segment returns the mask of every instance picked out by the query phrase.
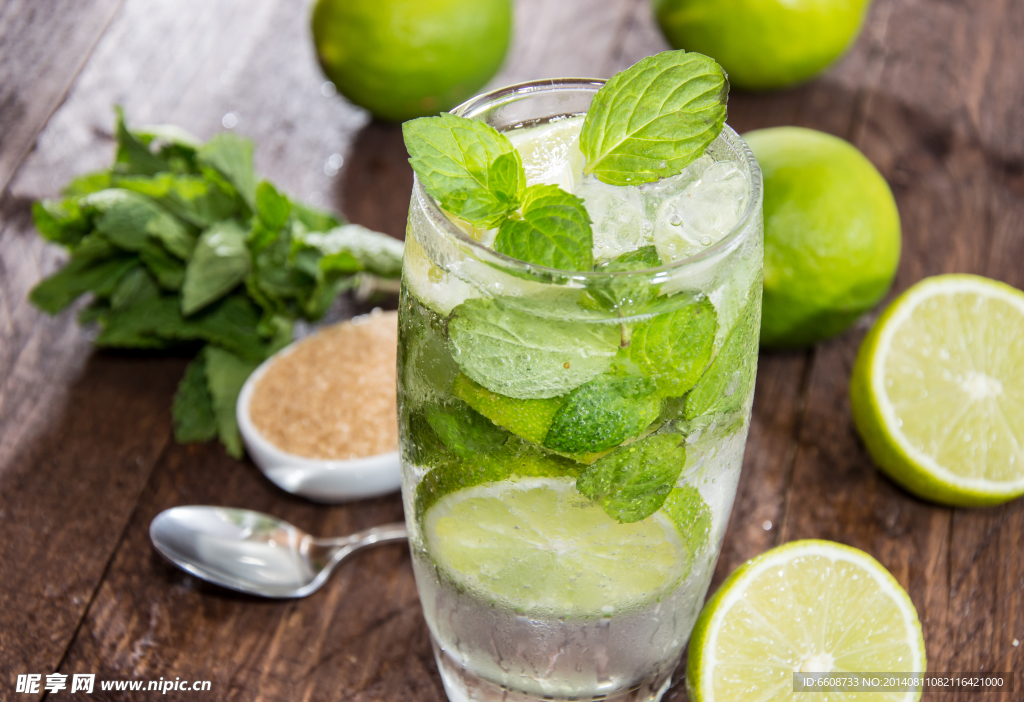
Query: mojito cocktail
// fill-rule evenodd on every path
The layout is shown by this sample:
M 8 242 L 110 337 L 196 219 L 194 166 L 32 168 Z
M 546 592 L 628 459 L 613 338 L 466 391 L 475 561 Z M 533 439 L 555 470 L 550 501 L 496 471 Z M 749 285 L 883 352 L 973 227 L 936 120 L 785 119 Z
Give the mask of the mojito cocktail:
M 712 129 L 679 148 L 653 149 L 653 174 L 625 148 L 596 146 L 592 110 L 605 109 L 599 137 L 615 136 L 618 102 L 601 80 L 558 80 L 513 86 L 473 100 L 450 115 L 407 123 L 406 138 L 417 174 L 407 231 L 399 330 L 399 400 L 404 500 L 417 583 L 445 687 L 451 700 L 657 700 L 667 687 L 706 594 L 735 494 L 746 438 L 756 369 L 763 259 L 760 170 L 742 141 L 711 105 L 701 117 Z M 689 80 L 694 66 L 672 73 L 682 52 L 672 52 L 651 83 Z M 698 112 L 714 78 L 686 86 L 694 96 L 680 108 Z

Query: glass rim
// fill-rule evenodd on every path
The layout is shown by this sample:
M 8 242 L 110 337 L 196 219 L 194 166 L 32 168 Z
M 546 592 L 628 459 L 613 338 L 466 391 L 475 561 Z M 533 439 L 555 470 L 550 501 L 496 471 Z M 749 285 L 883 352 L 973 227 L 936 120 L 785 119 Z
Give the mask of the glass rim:
M 453 222 L 414 174 L 413 194 L 433 221 L 458 243 L 467 247 L 477 259 L 504 270 L 512 270 L 521 276 L 547 282 L 573 280 L 581 282 L 637 276 L 660 277 L 684 269 L 695 268 L 708 261 L 728 254 L 742 243 L 742 235 L 762 205 L 763 187 L 761 170 L 750 148 L 735 130 L 726 123 L 715 141 L 722 140 L 738 155 L 749 176 L 748 201 L 742 214 L 732 229 L 723 237 L 703 251 L 657 267 L 625 271 L 572 271 L 533 264 L 498 252 L 470 236 Z M 596 93 L 607 81 L 597 78 L 553 78 L 523 82 L 502 87 L 474 97 L 451 110 L 451 114 L 473 118 L 483 110 L 511 102 L 529 94 L 572 90 Z

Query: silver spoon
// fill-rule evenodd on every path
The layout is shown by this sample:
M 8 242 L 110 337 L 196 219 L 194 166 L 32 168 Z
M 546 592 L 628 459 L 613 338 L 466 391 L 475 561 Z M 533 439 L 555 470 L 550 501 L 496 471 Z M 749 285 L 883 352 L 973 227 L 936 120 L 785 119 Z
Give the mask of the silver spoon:
M 150 524 L 150 536 L 156 550 L 174 565 L 199 578 L 239 592 L 273 598 L 295 598 L 307 596 L 322 586 L 335 567 L 353 552 L 370 545 L 407 540 L 405 523 L 386 524 L 340 538 L 322 539 L 315 538 L 292 525 L 269 515 L 249 510 L 207 506 L 182 506 L 163 511 Z

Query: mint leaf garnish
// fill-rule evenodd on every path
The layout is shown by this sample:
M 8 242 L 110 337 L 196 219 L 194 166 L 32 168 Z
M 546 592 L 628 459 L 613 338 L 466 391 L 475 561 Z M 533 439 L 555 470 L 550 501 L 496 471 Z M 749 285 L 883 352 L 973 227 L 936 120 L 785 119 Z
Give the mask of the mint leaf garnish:
M 578 271 L 591 270 L 593 266 L 593 237 L 590 218 L 582 199 L 568 193 L 553 185 L 538 184 L 527 188 L 523 196 L 522 219 L 506 219 L 501 223 L 494 245 L 496 251 L 526 262 L 558 269 Z
M 496 425 L 465 403 L 457 400 L 451 400 L 446 403 L 429 405 L 423 410 L 426 421 L 447 448 L 456 455 L 463 458 L 470 458 L 478 454 L 494 451 L 503 446 L 509 437 L 509 433 Z
M 712 59 L 701 54 L 670 51 L 646 58 L 610 79 L 597 93 L 587 113 L 580 137 L 580 145 L 587 162 L 584 172 L 593 174 L 603 182 L 615 185 L 638 185 L 674 175 L 704 153 L 706 148 L 718 135 L 724 125 L 729 84 L 722 68 Z
M 658 293 L 660 286 L 651 284 L 644 276 L 614 276 L 596 281 L 586 294 L 596 301 L 598 307 L 613 311 L 629 310 L 634 311 L 638 309 Z M 608 273 L 638 271 L 660 266 L 661 262 L 654 245 L 649 245 L 621 255 L 597 268 L 598 272 Z
M 685 407 L 685 416 L 688 420 L 707 413 L 727 413 L 739 409 L 748 397 L 755 381 L 756 363 L 751 363 L 752 356 L 756 354 L 760 321 L 755 296 L 760 294 L 760 289 L 751 291 L 751 297 L 711 365 L 687 395 Z
M 606 513 L 621 522 L 628 523 L 642 520 L 659 509 L 671 491 L 685 463 L 684 438 L 678 434 L 666 433 L 652 436 L 623 447 L 599 460 L 585 470 L 577 480 L 576 487 L 584 495 L 591 499 L 600 501 Z
M 710 544 L 712 517 L 710 509 L 697 489 L 691 485 L 685 485 L 680 488 L 673 488 L 661 507 L 661 511 L 674 523 L 684 543 L 684 547 L 691 561 Z
M 424 188 L 446 211 L 477 226 L 493 227 L 518 207 L 526 180 L 520 156 L 507 137 L 482 121 L 442 113 L 439 117 L 416 118 L 403 124 L 403 135 L 413 168 Z
M 449 341 L 452 354 L 464 374 L 492 392 L 517 399 L 539 399 L 560 396 L 598 376 L 610 367 L 618 348 L 617 330 L 611 327 L 567 320 L 554 324 L 549 320 L 519 311 L 503 303 L 501 298 L 474 298 L 462 303 L 453 310 L 448 322 Z
M 717 315 L 714 307 L 708 299 L 702 297 L 671 312 L 662 313 L 635 327 L 632 333 L 630 345 L 622 351 L 624 359 L 657 384 L 657 394 L 662 397 L 679 397 L 686 393 L 696 382 L 710 361 L 717 327 Z
M 570 453 L 584 453 L 602 451 L 616 446 L 626 439 L 640 435 L 659 415 L 660 401 L 653 396 L 654 384 L 646 378 L 601 375 L 570 393 L 566 402 L 555 415 L 544 441 L 544 446 L 559 451 Z

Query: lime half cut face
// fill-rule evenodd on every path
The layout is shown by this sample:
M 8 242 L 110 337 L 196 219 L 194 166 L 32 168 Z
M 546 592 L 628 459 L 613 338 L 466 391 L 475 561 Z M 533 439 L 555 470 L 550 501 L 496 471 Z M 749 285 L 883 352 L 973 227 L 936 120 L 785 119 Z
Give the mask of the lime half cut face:
M 683 576 L 689 561 L 676 527 L 661 512 L 639 522 L 622 524 L 609 517 L 599 505 L 578 493 L 572 479 L 548 478 L 524 478 L 475 486 L 446 495 L 428 510 L 423 523 L 427 546 L 436 564 L 461 586 L 497 604 L 520 612 L 564 616 L 605 616 L 651 601 L 670 590 Z
M 954 505 L 968 506 L 999 503 L 1024 494 L 1024 293 L 1002 283 L 971 275 L 945 275 L 926 279 L 908 290 L 892 304 L 863 343 L 851 385 L 851 397 L 856 423 L 875 461 L 898 482 L 922 497 Z
M 926 662 L 924 644 L 918 614 L 906 592 L 884 567 L 863 551 L 829 541 L 805 540 L 779 546 L 746 563 L 735 571 L 703 609 L 691 637 L 687 676 L 690 699 L 696 702 L 783 702 L 787 700 L 885 700 L 907 702 L 919 699 L 922 692 L 794 692 L 794 673 L 870 673 L 925 672 Z

